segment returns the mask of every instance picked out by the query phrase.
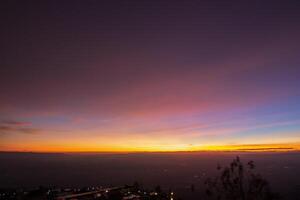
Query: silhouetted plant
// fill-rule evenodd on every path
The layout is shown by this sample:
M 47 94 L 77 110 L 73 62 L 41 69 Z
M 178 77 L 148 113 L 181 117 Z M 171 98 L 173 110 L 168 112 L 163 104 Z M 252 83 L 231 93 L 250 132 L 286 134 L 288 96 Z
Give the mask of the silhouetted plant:
M 190 187 L 192 193 L 193 192 L 195 191 L 195 185 L 193 184 L 191 184 L 191 189 Z
M 108 193 L 108 199 L 111 200 L 122 200 L 123 198 L 122 193 L 118 190 L 116 191 L 112 191 Z
M 155 192 L 160 193 L 162 192 L 160 185 L 157 185 L 155 188 Z
M 136 191 L 140 190 L 140 185 L 136 180 L 133 185 L 133 188 L 132 188 L 134 192 L 138 192 Z
M 223 200 L 270 200 L 279 199 L 278 195 L 271 192 L 268 182 L 259 174 L 254 172 L 255 166 L 253 161 L 248 162 L 245 167 L 238 156 L 237 158 L 233 160 L 229 166 L 225 167 L 218 166 L 217 169 L 221 174 L 213 179 L 206 179 L 205 183 L 207 187 L 206 191 L 207 197 L 212 199 Z

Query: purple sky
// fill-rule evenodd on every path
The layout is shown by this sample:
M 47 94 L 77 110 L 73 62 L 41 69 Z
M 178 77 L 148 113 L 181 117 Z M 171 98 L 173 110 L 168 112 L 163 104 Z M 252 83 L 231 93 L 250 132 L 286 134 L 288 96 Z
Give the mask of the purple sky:
M 296 1 L 135 1 L 26 1 L 7 1 L 1 1 L 1 8 L 0 111 L 0 150 L 36 151 L 43 150 L 59 151 L 64 150 L 183 150 L 210 145 L 299 143 L 300 139 L 300 57 L 300 3 Z

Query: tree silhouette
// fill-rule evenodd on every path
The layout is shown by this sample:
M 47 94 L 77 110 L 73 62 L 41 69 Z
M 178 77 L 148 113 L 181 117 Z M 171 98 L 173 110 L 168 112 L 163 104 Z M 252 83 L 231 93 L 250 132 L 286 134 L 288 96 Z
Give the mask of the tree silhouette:
M 160 193 L 162 192 L 162 190 L 160 186 L 161 185 L 157 185 L 155 188 L 155 192 Z
M 221 174 L 213 179 L 206 179 L 205 183 L 207 187 L 206 191 L 207 197 L 211 199 L 224 200 L 270 200 L 279 199 L 278 195 L 271 192 L 268 182 L 259 174 L 255 172 L 255 166 L 253 161 L 248 162 L 245 167 L 238 156 L 237 158 L 232 161 L 229 166 L 225 167 L 218 166 L 217 169 Z
M 123 199 L 122 194 L 119 190 L 115 190 L 117 191 L 112 191 L 108 193 L 108 199 L 111 200 L 122 200 Z
M 190 187 L 192 193 L 193 192 L 195 191 L 195 185 L 193 184 L 191 184 L 191 189 Z

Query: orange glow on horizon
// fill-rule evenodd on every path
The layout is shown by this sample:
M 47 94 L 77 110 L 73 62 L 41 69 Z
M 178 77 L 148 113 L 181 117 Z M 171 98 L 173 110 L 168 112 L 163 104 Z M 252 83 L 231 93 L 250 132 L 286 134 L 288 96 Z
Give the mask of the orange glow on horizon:
M 258 152 L 282 152 L 299 151 L 300 149 L 300 144 L 245 144 L 241 145 L 225 145 L 205 146 L 197 150 L 208 151 L 231 151 Z
M 28 146 L 18 146 L 14 148 L 8 148 L 2 150 L 8 152 L 10 151 L 21 152 L 45 152 L 69 153 L 67 152 L 81 153 L 79 152 L 86 153 L 92 152 L 99 153 L 118 153 L 151 152 L 213 152 L 291 152 L 300 151 L 300 143 L 289 144 L 252 144 L 230 145 L 214 145 L 192 146 L 159 146 L 137 147 L 90 147 L 78 145 L 68 146 L 48 146 L 46 145 L 42 146 L 34 145 L 29 148 Z

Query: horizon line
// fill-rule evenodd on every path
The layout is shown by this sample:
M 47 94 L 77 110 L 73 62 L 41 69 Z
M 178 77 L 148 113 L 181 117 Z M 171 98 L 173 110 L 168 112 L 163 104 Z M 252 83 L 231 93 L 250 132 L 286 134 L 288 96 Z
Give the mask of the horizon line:
M 275 143 L 273 144 L 243 144 L 221 145 L 215 145 L 195 146 L 187 148 L 177 149 L 170 149 L 148 148 L 112 148 L 108 149 L 94 148 L 84 148 L 86 147 L 78 148 L 60 148 L 54 149 L 56 148 L 50 149 L 45 148 L 43 149 L 27 149 L 29 150 L 24 149 L 20 150 L 14 149 L 0 150 L 0 152 L 31 153 L 101 153 L 106 154 L 137 153 L 179 153 L 208 152 L 267 152 L 300 152 L 300 143 Z

